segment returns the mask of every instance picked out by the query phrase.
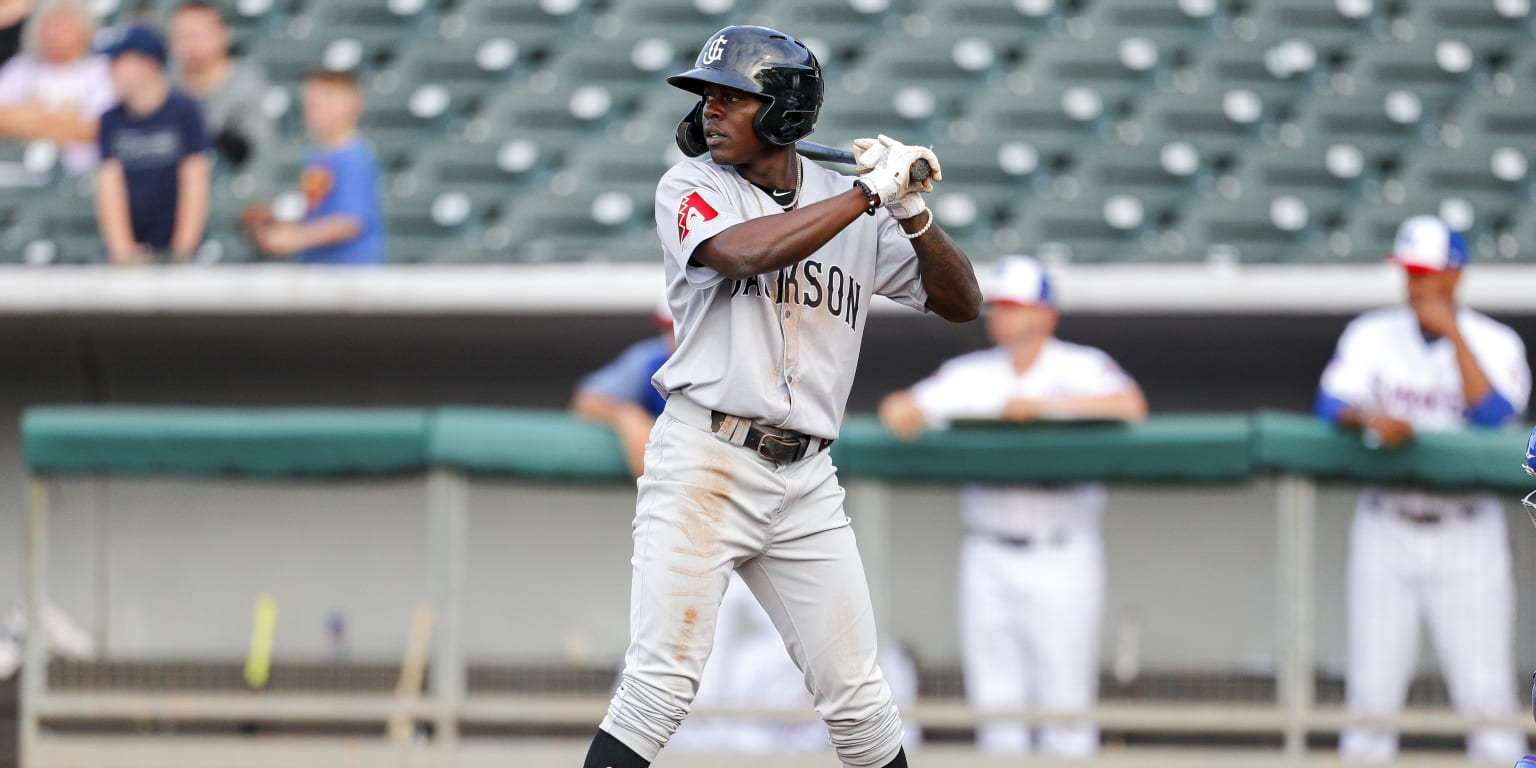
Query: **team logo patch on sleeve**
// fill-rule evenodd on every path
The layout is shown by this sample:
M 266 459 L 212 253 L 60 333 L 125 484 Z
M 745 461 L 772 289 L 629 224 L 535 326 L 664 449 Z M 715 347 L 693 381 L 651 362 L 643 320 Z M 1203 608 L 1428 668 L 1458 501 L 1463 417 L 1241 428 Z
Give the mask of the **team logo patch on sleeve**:
M 702 223 L 712 220 L 718 216 L 718 212 L 708 203 L 698 191 L 692 191 L 683 197 L 678 210 L 678 230 L 680 243 L 685 241 L 692 228 Z

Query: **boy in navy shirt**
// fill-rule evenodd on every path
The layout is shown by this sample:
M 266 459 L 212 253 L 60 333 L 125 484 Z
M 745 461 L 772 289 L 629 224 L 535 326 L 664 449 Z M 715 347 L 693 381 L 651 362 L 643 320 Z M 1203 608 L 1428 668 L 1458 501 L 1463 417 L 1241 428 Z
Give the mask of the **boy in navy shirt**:
M 104 50 L 111 60 L 111 75 L 122 101 L 102 116 L 98 138 L 102 159 L 97 178 L 97 217 L 109 261 L 120 264 L 149 262 L 165 255 L 177 261 L 189 261 L 202 243 L 207 217 L 210 189 L 209 145 L 202 115 L 194 101 L 172 89 L 166 74 L 166 49 L 159 35 L 146 27 L 129 27 Z
M 303 106 L 305 126 L 318 145 L 306 158 L 299 183 L 308 205 L 303 221 L 296 223 L 275 222 L 268 216 L 254 216 L 253 237 L 261 250 L 273 256 L 291 257 L 302 263 L 345 264 L 372 264 L 384 261 L 384 231 L 377 187 L 378 169 L 372 150 L 359 136 L 356 128 L 363 109 L 362 92 L 355 78 L 347 73 L 321 72 L 310 75 L 303 85 Z

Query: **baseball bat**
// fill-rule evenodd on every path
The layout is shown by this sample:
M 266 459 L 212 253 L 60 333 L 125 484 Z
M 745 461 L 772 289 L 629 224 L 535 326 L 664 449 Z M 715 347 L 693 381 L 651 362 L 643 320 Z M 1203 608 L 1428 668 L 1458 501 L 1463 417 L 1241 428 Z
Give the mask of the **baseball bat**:
M 798 141 L 796 145 L 796 151 L 801 155 L 809 159 L 848 165 L 854 165 L 856 161 L 851 150 L 841 148 L 809 141 Z M 913 165 L 910 171 L 910 177 L 913 181 L 921 182 L 929 178 L 931 171 L 929 164 L 925 159 L 919 159 Z

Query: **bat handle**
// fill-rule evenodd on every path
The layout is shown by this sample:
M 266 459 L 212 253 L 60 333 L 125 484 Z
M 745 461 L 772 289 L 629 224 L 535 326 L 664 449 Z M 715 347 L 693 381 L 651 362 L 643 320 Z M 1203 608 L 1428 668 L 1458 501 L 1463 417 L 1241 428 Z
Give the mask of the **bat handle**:
M 914 162 L 909 171 L 909 178 L 915 182 L 921 182 L 925 181 L 931 177 L 931 170 L 930 165 L 927 160 L 920 158 Z

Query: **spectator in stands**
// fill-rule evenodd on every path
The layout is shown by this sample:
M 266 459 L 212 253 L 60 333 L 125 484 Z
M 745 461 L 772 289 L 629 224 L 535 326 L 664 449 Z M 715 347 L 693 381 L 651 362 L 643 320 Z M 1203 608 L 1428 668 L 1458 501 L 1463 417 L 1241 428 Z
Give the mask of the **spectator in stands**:
M 350 73 L 322 71 L 308 76 L 303 87 L 303 108 L 306 127 L 317 146 L 305 160 L 299 184 L 308 204 L 302 222 L 277 221 L 269 206 L 253 206 L 244 213 L 242 221 L 259 248 L 270 256 L 291 257 L 302 263 L 333 264 L 380 264 L 385 258 L 385 236 L 377 187 L 378 169 L 373 151 L 359 135 L 357 126 L 363 110 L 363 95 L 357 79 Z
M 0 0 L 0 65 L 4 65 L 20 52 L 26 23 L 32 13 L 34 4 L 32 0 Z
M 123 102 L 102 116 L 99 140 L 103 161 L 97 177 L 97 205 L 99 225 L 109 260 L 119 264 L 147 262 L 166 256 L 176 261 L 189 261 L 201 245 L 208 214 L 211 169 L 207 151 L 209 147 L 201 113 L 193 100 L 173 89 L 166 71 L 167 55 L 161 35 L 146 27 L 129 27 L 108 46 L 112 78 Z
M 1099 636 L 1106 579 L 1100 523 L 1107 493 L 1101 484 L 1050 486 L 967 486 L 961 503 L 967 534 L 962 548 L 959 601 L 966 696 L 980 710 L 1038 708 L 1058 712 L 1085 711 L 1097 698 Z M 1058 315 L 1051 285 L 1039 261 L 1024 257 L 1004 258 L 987 292 L 987 328 L 995 347 L 950 360 L 930 377 L 883 400 L 878 411 L 883 422 L 896 436 L 909 440 L 928 427 L 943 427 L 958 419 L 1022 422 L 1077 420 L 1140 421 L 1148 408 L 1139 386 L 1103 351 L 1055 339 Z M 1034 746 L 1048 756 L 1081 758 L 1092 755 L 1100 745 L 1097 729 L 1089 723 L 1066 721 L 1041 726 L 1037 742 L 1026 725 L 991 721 L 977 728 L 978 748 L 995 753 L 1024 753 Z
M 169 25 L 170 45 L 179 86 L 200 103 L 210 135 L 220 159 L 238 168 L 273 135 L 273 125 L 262 106 L 268 87 L 266 76 L 255 63 L 231 59 L 229 31 L 218 8 L 210 2 L 195 0 L 181 4 L 171 17 Z
M 1409 486 L 1367 487 L 1360 495 L 1351 526 L 1347 579 L 1349 636 L 1346 677 L 1346 708 L 1367 718 L 1393 715 L 1403 706 L 1417 663 L 1420 624 L 1427 624 L 1455 710 L 1469 717 L 1504 718 L 1517 713 L 1516 666 L 1514 656 L 1515 588 L 1504 508 L 1498 496 L 1474 490 L 1450 493 Z M 1469 254 L 1463 236 L 1438 217 L 1422 214 L 1400 224 L 1390 257 L 1405 273 L 1407 303 L 1365 313 L 1348 324 L 1319 383 L 1316 406 L 1319 418 L 1356 433 L 1368 448 L 1394 450 L 1424 433 L 1496 428 L 1516 422 L 1530 400 L 1531 375 L 1523 342 L 1513 329 L 1458 303 L 1456 293 Z M 1340 756 L 1350 760 L 1394 762 L 1398 752 L 1398 733 L 1382 727 L 1351 727 L 1340 735 Z M 1470 760 L 1506 764 L 1519 758 L 1528 744 L 1525 735 L 1515 728 L 1485 727 L 1468 734 L 1467 750 Z
M 639 477 L 643 471 L 644 449 L 655 420 L 665 406 L 665 401 L 652 384 L 652 377 L 676 349 L 672 314 L 664 298 L 656 307 L 652 318 L 659 331 L 657 335 L 635 343 L 602 368 L 585 376 L 578 384 L 570 407 L 575 414 L 610 425 L 615 432 L 632 475 Z
M 63 166 L 67 173 L 79 175 L 91 172 L 98 162 L 97 135 L 99 117 L 118 102 L 106 58 L 92 53 L 91 44 L 95 22 L 82 0 L 48 0 L 27 24 L 24 46 L 25 52 L 10 59 L 0 70 L 0 138 L 25 141 L 46 140 L 63 144 Z

